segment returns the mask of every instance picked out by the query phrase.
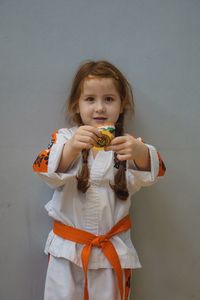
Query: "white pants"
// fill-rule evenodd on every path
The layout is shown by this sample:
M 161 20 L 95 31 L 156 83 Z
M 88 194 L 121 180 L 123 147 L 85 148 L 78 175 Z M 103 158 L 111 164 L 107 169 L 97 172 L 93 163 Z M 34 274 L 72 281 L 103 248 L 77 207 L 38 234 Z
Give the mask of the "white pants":
M 50 256 L 47 272 L 46 279 L 44 295 L 44 300 L 84 300 L 84 274 L 83 269 L 66 259 Z M 115 273 L 112 269 L 105 269 L 88 269 L 88 284 L 89 300 L 120 300 L 120 295 Z M 129 294 L 130 290 L 130 278 L 126 278 L 123 271 L 124 281 L 124 290 L 126 288 L 126 293 Z M 126 300 L 130 299 L 128 295 L 125 299 Z

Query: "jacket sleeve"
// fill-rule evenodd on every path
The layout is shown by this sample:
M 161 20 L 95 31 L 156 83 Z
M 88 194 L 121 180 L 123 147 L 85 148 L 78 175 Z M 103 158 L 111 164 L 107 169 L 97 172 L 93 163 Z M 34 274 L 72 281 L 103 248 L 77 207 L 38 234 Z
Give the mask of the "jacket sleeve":
M 127 174 L 128 178 L 128 187 L 131 193 L 132 194 L 136 192 L 142 187 L 150 186 L 151 185 L 155 183 L 159 180 L 159 178 L 164 176 L 166 169 L 165 165 L 162 159 L 160 154 L 153 145 L 145 144 L 148 148 L 150 157 L 150 167 L 151 165 L 150 171 L 142 171 L 137 168 L 133 161 L 128 161 L 128 170 Z
M 72 131 L 66 128 L 61 128 L 63 129 L 59 129 L 52 133 L 51 140 L 46 149 L 42 150 L 38 155 L 35 160 L 32 166 L 34 172 L 44 181 L 52 188 L 57 188 L 65 184 L 66 180 L 68 180 L 73 176 L 73 172 L 61 173 L 56 172 L 57 169 L 60 161 L 63 149 L 64 144 L 73 136 Z

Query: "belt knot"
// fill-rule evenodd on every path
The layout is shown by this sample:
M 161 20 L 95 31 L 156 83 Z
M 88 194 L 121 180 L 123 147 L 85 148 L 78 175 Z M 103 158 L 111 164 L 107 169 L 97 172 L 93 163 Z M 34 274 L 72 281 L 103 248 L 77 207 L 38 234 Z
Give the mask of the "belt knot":
M 96 237 L 91 241 L 91 245 L 96 247 L 101 248 L 103 243 L 107 242 L 108 240 L 108 239 L 105 235 L 101 235 Z

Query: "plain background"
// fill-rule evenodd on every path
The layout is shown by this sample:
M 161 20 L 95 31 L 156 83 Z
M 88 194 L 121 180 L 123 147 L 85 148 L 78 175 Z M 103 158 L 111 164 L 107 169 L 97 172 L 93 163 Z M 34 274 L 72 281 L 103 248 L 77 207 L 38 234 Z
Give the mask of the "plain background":
M 52 132 L 58 128 L 65 127 L 64 106 L 74 74 L 81 62 L 87 59 L 106 59 L 113 63 L 122 71 L 133 86 L 136 106 L 136 118 L 129 127 L 129 132 L 141 137 L 147 142 L 156 146 L 162 155 L 167 167 L 166 176 L 157 184 L 149 188 L 145 188 L 135 195 L 131 211 L 133 222 L 133 241 L 139 255 L 143 268 L 134 272 L 131 299 L 138 300 L 200 300 L 199 274 L 200 266 L 200 220 L 199 216 L 200 202 L 199 190 L 200 110 L 200 1 L 194 0 L 128 0 L 123 1 L 62 0 L 0 0 L 0 7 L 0 191 L 0 300 L 42 300 L 44 283 L 47 264 L 47 258 L 43 252 L 45 241 L 51 226 L 51 221 L 43 207 L 51 198 L 53 191 L 32 172 L 32 164 L 39 152 L 49 143 Z

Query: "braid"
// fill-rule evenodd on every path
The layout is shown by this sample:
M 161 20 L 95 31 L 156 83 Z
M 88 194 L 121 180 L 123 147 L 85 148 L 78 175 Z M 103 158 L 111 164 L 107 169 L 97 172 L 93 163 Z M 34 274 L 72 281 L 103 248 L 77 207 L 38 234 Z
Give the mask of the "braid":
M 127 200 L 129 193 L 127 188 L 126 177 L 126 161 L 121 161 L 117 159 L 117 154 L 115 151 L 114 156 L 115 167 L 119 169 L 118 170 L 114 177 L 114 185 L 110 184 L 110 186 L 114 191 L 117 197 L 122 200 Z M 123 135 L 123 126 L 124 116 L 122 113 L 119 118 L 117 123 L 115 124 L 116 128 L 115 133 L 116 136 L 120 136 Z
M 83 191 L 81 192 L 85 193 L 89 187 L 89 182 L 88 184 L 89 179 L 89 175 L 88 160 L 89 150 L 87 149 L 83 149 L 82 152 L 82 168 L 81 170 L 76 177 L 77 181 L 77 186 L 78 190 Z

